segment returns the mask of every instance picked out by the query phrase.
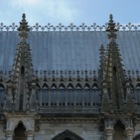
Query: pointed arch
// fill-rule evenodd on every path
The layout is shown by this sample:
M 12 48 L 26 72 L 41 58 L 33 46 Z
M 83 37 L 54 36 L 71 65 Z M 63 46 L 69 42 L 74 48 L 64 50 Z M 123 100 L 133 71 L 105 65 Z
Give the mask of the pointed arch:
M 24 123 L 19 123 L 17 127 L 15 128 L 14 133 L 13 140 L 20 140 L 23 139 L 21 140 L 26 140 L 26 133 L 25 132 L 26 130 L 23 124 Z
M 21 75 L 24 75 L 25 71 L 24 66 L 21 66 Z
M 3 76 L 0 76 L 0 82 L 3 82 Z
M 94 90 L 98 89 L 98 87 L 97 83 L 95 83 L 92 85 L 92 89 L 96 89 Z
M 19 85 L 20 93 L 19 101 L 20 99 L 19 104 L 19 109 L 20 111 L 23 110 L 23 101 L 24 99 L 23 98 L 25 90 L 25 84 L 26 86 L 25 81 L 25 70 L 24 66 L 21 66 L 20 71 L 20 79 L 19 83 L 20 87 Z
M 48 89 L 50 87 L 46 84 L 48 83 L 44 83 L 42 87 L 42 89 Z
M 17 125 L 14 130 L 14 133 L 13 140 L 22 140 L 20 139 L 25 140 L 26 140 L 26 133 L 25 135 L 26 129 L 23 123 L 20 121 Z
M 4 86 L 1 82 L 0 84 L 0 90 L 3 90 L 4 88 Z
M 76 89 L 80 89 L 78 90 L 82 89 L 82 87 L 80 83 L 77 83 L 76 88 Z
M 69 83 L 67 87 L 67 89 L 72 90 L 70 89 L 74 89 L 73 85 L 71 84 L 73 83 Z
M 82 140 L 84 139 L 74 133 L 68 130 L 65 130 L 65 131 L 59 134 L 52 139 L 53 140 L 67 140 L 65 139 L 70 140 Z
M 37 82 L 36 87 L 38 91 L 40 88 L 40 86 Z
M 136 85 L 136 89 L 139 89 L 140 91 L 140 83 L 137 83 Z
M 62 82 L 59 86 L 60 91 L 61 90 L 64 90 L 65 88 L 65 86 Z
M 90 86 L 87 82 L 84 87 L 84 89 L 89 90 L 90 88 Z
M 52 90 L 57 89 L 57 87 L 55 83 L 53 83 L 51 87 L 51 89 L 54 89 Z
M 4 86 L 1 82 L 0 85 L 0 100 L 1 98 L 0 103 L 0 109 L 2 107 L 3 109 L 4 101 L 6 98 L 6 91 Z
M 14 130 L 13 140 L 22 140 L 20 139 L 25 140 L 27 139 L 26 136 L 26 128 L 22 121 L 20 121 L 16 124 L 18 125 L 15 125 Z
M 114 126 L 114 140 L 118 140 L 121 139 L 119 140 L 124 139 L 126 138 L 125 130 L 125 126 L 124 123 L 120 120 L 116 121 L 116 124 Z
M 118 120 L 114 120 L 111 126 L 114 127 L 118 122 L 121 123 L 126 129 L 128 127 L 127 122 L 126 124 L 125 120 L 121 119 L 116 119 Z

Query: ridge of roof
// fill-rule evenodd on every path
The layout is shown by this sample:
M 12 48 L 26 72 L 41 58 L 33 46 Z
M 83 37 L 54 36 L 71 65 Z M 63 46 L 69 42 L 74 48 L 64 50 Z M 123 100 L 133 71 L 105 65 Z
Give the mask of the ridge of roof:
M 43 26 L 38 23 L 34 24 L 36 25 L 30 26 L 29 27 L 30 31 L 106 31 L 108 22 L 103 25 L 99 25 L 95 23 L 94 23 L 91 25 L 87 25 L 84 23 L 83 23 L 80 25 L 75 25 L 74 23 L 70 23 L 70 24 L 66 26 L 61 23 L 60 23 L 57 25 L 53 25 L 50 23 L 47 24 Z M 138 31 L 140 30 L 140 26 L 139 24 L 137 25 L 133 24 L 129 22 L 129 23 L 125 25 L 119 23 L 115 23 L 117 24 L 115 25 L 117 30 L 122 31 Z M 14 23 L 13 23 L 10 25 L 5 25 L 5 24 L 1 22 L 0 25 L 0 31 L 18 31 L 16 30 L 20 27 Z

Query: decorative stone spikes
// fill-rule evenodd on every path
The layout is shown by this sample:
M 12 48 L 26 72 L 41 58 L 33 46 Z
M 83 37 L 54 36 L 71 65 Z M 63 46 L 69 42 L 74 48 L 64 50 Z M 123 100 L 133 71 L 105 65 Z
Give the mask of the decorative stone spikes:
M 127 81 L 126 84 L 126 105 L 125 109 L 127 113 L 132 113 L 134 110 L 134 104 L 133 99 L 132 92 L 130 84 L 130 81 Z
M 28 23 L 25 18 L 26 17 L 24 13 L 23 15 L 22 18 L 22 22 L 21 20 L 20 25 L 18 29 L 17 29 L 20 33 L 19 34 L 20 42 L 26 42 L 26 40 L 28 37 L 28 33 L 30 29 L 29 28 Z
M 100 62 L 103 63 L 105 59 L 105 50 L 103 44 L 101 44 L 100 51 Z
M 105 50 L 103 44 L 101 44 L 100 51 L 100 64 L 99 68 L 100 66 L 99 71 L 99 76 L 101 80 L 103 76 L 103 69 L 105 61 Z

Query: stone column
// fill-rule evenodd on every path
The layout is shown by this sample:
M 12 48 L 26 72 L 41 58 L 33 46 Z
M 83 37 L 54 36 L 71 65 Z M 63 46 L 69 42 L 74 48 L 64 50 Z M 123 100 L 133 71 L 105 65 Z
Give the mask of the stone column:
M 113 137 L 114 129 L 110 127 L 108 127 L 105 129 L 106 135 L 106 140 L 113 140 Z
M 126 128 L 126 132 L 128 140 L 133 140 L 133 132 L 134 132 L 133 128 Z
M 14 135 L 13 131 L 7 131 L 6 134 L 6 140 L 13 140 L 13 133 Z
M 29 130 L 30 131 L 26 131 L 27 140 L 34 140 L 34 135 L 33 131 Z

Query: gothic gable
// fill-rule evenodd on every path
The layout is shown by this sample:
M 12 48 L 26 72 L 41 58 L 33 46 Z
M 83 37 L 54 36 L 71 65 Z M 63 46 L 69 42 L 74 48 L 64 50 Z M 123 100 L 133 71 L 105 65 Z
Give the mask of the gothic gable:
M 68 130 L 67 130 L 63 132 L 54 137 L 52 140 L 84 140 L 82 138 L 72 132 Z

